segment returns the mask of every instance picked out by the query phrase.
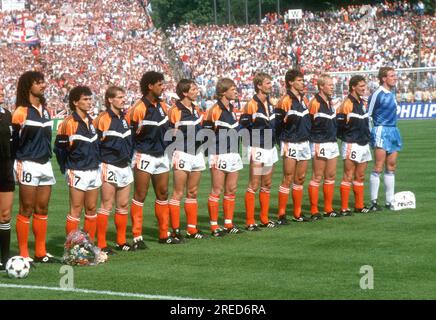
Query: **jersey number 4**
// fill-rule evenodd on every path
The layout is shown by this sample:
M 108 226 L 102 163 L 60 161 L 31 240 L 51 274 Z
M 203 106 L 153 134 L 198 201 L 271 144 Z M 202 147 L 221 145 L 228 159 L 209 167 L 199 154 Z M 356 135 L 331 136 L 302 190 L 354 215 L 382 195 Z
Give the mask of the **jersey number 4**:
M 323 157 L 325 157 L 325 149 L 323 148 L 321 148 L 319 152 L 319 155 Z

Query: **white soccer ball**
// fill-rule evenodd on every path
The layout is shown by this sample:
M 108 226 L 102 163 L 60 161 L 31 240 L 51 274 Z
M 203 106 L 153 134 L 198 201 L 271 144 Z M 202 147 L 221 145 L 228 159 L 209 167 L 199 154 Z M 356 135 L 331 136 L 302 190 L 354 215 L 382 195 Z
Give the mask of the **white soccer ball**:
M 19 256 L 14 256 L 8 260 L 5 267 L 7 275 L 11 278 L 26 278 L 28 275 L 30 271 L 30 265 L 28 261 L 23 257 Z

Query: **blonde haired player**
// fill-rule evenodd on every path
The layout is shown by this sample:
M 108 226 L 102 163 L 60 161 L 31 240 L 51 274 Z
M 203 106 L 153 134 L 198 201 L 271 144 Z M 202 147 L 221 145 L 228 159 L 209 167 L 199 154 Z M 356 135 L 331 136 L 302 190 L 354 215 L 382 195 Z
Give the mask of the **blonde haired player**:
M 242 160 L 239 154 L 238 131 L 239 124 L 232 103 L 237 97 L 236 85 L 233 80 L 227 78 L 223 78 L 218 80 L 216 87 L 216 93 L 218 100 L 208 111 L 205 119 L 203 123 L 204 128 L 209 128 L 215 131 L 215 143 L 209 150 L 209 165 L 211 172 L 211 181 L 212 187 L 208 202 L 208 207 L 212 236 L 220 237 L 227 233 L 236 234 L 244 232 L 233 224 L 233 220 L 235 205 L 235 196 L 237 188 L 238 176 L 238 171 L 243 168 Z M 219 206 L 220 196 L 224 190 L 223 212 L 224 210 L 224 230 L 218 224 Z
M 339 155 L 339 150 L 337 142 L 337 130 L 336 113 L 331 101 L 333 94 L 334 87 L 332 78 L 326 74 L 322 74 L 318 79 L 318 92 L 309 104 L 309 110 L 311 115 L 312 123 L 310 138 L 312 155 L 312 161 L 313 169 L 312 178 L 309 185 L 309 194 L 311 206 L 311 218 L 315 221 L 323 218 L 323 215 L 319 212 L 318 208 L 319 186 L 324 178 L 323 190 L 324 196 L 324 217 L 341 217 L 342 215 L 333 209 L 333 201 L 335 185 L 337 158 Z

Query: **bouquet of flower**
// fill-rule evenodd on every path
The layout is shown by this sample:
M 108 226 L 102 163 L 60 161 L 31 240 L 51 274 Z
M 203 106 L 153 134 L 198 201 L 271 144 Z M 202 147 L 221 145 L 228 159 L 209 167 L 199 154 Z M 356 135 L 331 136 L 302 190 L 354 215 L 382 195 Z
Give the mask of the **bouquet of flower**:
M 63 263 L 74 266 L 76 265 L 81 266 L 95 265 L 106 262 L 108 258 L 106 253 L 102 251 L 91 242 L 88 235 L 84 232 L 79 230 L 70 233 L 67 237 L 64 247 Z

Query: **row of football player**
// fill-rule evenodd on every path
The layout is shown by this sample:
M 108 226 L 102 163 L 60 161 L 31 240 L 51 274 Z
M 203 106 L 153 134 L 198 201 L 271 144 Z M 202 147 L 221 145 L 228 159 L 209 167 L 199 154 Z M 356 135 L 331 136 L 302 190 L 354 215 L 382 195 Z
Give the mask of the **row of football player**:
M 348 196 L 352 186 L 356 196 L 355 209 L 362 213 L 380 209 L 375 201 L 369 209 L 363 206 L 364 172 L 370 159 L 368 113 L 361 97 L 365 90 L 365 78 L 354 76 L 350 82 L 350 94 L 339 109 L 338 118 L 329 101 L 334 88 L 329 75 L 321 75 L 318 82 L 319 93 L 309 102 L 303 96 L 303 74 L 297 70 L 289 70 L 286 74 L 287 93 L 276 106 L 272 106 L 268 98 L 271 88 L 271 76 L 258 72 L 253 81 L 257 93 L 245 107 L 238 124 L 231 102 L 236 99 L 236 84 L 230 79 L 220 79 L 216 87 L 218 102 L 203 116 L 193 103 L 198 96 L 198 87 L 193 80 L 181 80 L 177 86 L 177 93 L 181 98 L 171 109 L 159 99 L 164 89 L 163 74 L 147 71 L 139 82 L 143 96 L 124 116 L 124 89 L 110 86 L 105 97 L 107 110 L 93 120 L 87 115 L 92 105 L 92 93 L 88 87 L 80 86 L 70 90 L 69 105 L 73 112 L 62 124 L 56 137 L 55 150 L 58 162 L 66 177 L 70 192 L 70 206 L 66 224 L 66 234 L 79 228 L 81 212 L 85 209 L 84 229 L 92 239 L 97 235 L 98 246 L 107 252 L 112 253 L 106 242 L 107 219 L 115 203 L 115 221 L 117 232 L 116 249 L 127 251 L 147 248 L 142 237 L 143 204 L 151 181 L 156 195 L 155 212 L 159 226 L 159 243 L 180 244 L 184 237 L 180 231 L 180 202 L 186 194 L 185 207 L 187 222 L 185 238 L 203 239 L 205 235 L 197 227 L 197 194 L 202 172 L 206 168 L 203 154 L 188 153 L 188 132 L 192 127 L 197 134 L 205 126 L 219 132 L 245 128 L 260 135 L 260 144 L 249 146 L 250 166 L 250 180 L 245 196 L 246 231 L 257 231 L 261 227 L 271 228 L 288 223 L 285 210 L 291 187 L 294 206 L 292 219 L 297 222 L 317 220 L 323 216 L 318 209 L 318 188 L 324 178 L 324 216 L 336 217 L 350 215 Z M 20 255 L 31 261 L 27 245 L 30 219 L 33 215 L 33 231 L 35 235 L 35 262 L 54 262 L 54 257 L 47 253 L 45 246 L 48 206 L 52 186 L 55 182 L 50 160 L 51 154 L 51 120 L 45 106 L 44 92 L 45 86 L 44 76 L 38 72 L 27 72 L 19 78 L 17 94 L 17 107 L 10 120 L 12 128 L 7 136 L 12 142 L 8 158 L 1 162 L 7 176 L 2 183 L 2 197 L 11 200 L 14 174 L 20 189 L 20 205 L 16 226 Z M 238 172 L 242 167 L 241 155 L 227 151 L 208 155 L 213 185 L 208 202 L 212 237 L 242 232 L 233 222 Z M 373 139 L 376 150 L 376 165 L 371 176 L 371 192 L 373 201 L 377 199 L 379 175 L 386 159 L 390 171 L 390 158 L 398 152 L 391 147 L 401 147 L 401 141 L 387 145 L 381 145 L 391 133 L 385 112 L 378 104 L 386 103 L 390 90 L 395 84 L 395 72 L 389 68 L 381 68 L 380 73 L 381 89 L 369 98 L 370 109 L 376 128 Z M 283 179 L 279 191 L 279 210 L 277 223 L 268 218 L 273 166 L 278 160 L 277 150 L 274 146 L 267 148 L 267 131 L 276 129 L 281 142 L 281 154 L 284 160 Z M 332 207 L 337 160 L 339 149 L 336 140 L 338 133 L 343 141 L 344 175 L 341 185 L 342 211 L 336 212 Z M 305 175 L 309 159 L 313 159 L 313 174 L 309 187 L 311 219 L 300 214 Z M 169 130 L 183 137 L 183 148 L 169 156 L 166 152 L 165 133 Z M 126 240 L 130 186 L 134 180 L 134 194 L 130 208 L 132 222 L 133 244 L 129 245 Z M 259 190 L 261 208 L 259 225 L 255 223 L 255 193 Z M 218 225 L 219 200 L 223 192 L 224 228 Z M 171 163 L 174 173 L 173 193 L 169 199 L 168 185 Z M 10 230 L 10 210 L 4 216 L 0 230 Z M 393 198 L 393 184 L 388 184 L 387 203 Z M 377 168 L 379 151 L 385 152 L 385 158 Z M 102 199 L 100 209 L 96 209 L 100 186 Z M 375 117 L 381 108 L 383 121 Z M 135 149 L 132 164 L 129 150 Z M 389 172 L 384 178 L 392 177 L 394 172 Z

